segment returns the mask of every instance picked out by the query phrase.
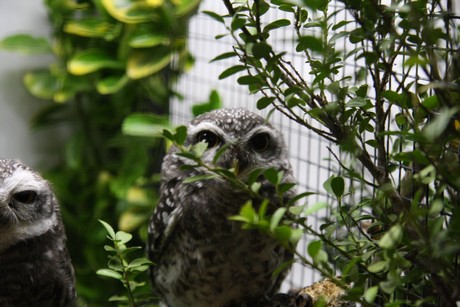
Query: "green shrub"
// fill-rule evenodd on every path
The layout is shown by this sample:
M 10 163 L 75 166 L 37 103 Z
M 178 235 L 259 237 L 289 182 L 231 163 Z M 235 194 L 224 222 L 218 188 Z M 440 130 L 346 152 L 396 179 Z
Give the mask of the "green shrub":
M 349 284 L 348 299 L 367 305 L 375 304 L 392 306 L 421 304 L 451 306 L 460 300 L 459 231 L 460 212 L 459 201 L 459 129 L 460 91 L 459 22 L 452 12 L 453 2 L 424 0 L 387 2 L 356 0 L 342 0 L 333 4 L 330 0 L 308 1 L 257 0 L 248 2 L 223 0 L 229 14 L 206 13 L 227 28 L 227 35 L 233 39 L 233 49 L 215 59 L 237 58 L 239 64 L 222 71 L 221 79 L 240 72 L 237 82 L 260 97 L 256 104 L 259 109 L 269 108 L 282 113 L 298 124 L 336 145 L 330 152 L 341 171 L 324 184 L 326 191 L 335 201 L 330 205 L 334 213 L 316 230 L 309 225 L 308 215 L 301 218 L 285 216 L 287 220 L 297 222 L 303 230 L 317 238 L 299 255 L 305 264 L 312 265 L 326 277 L 334 273 L 342 275 L 339 284 Z M 285 40 L 294 37 L 295 57 L 307 66 L 302 69 L 288 52 L 275 43 L 280 34 Z M 355 64 L 355 70 L 346 69 L 345 63 Z M 247 210 L 241 214 L 240 221 L 245 219 Z M 322 265 L 315 263 L 317 256 Z

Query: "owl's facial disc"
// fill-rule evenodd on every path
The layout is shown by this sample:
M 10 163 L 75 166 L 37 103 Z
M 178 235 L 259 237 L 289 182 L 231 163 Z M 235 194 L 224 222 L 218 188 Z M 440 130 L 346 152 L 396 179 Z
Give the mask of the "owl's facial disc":
M 38 193 L 46 187 L 45 181 L 27 169 L 18 168 L 8 177 L 3 179 L 0 185 L 0 204 L 12 207 L 20 205 L 32 205 L 37 201 Z
M 7 233 L 8 235 L 0 238 L 0 251 L 16 242 L 42 234 L 51 229 L 57 222 L 57 217 L 51 204 L 51 196 L 44 192 L 49 188 L 46 181 L 28 169 L 21 168 L 17 168 L 8 176 L 0 180 L 0 229 L 2 233 Z

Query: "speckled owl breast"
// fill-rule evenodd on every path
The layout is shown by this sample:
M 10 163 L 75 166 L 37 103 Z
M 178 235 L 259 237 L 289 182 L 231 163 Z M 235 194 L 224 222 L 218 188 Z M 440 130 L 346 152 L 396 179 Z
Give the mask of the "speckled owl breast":
M 292 258 L 292 254 L 281 247 L 277 241 L 267 235 L 254 230 L 243 230 L 239 222 L 229 220 L 228 217 L 237 214 L 241 208 L 250 198 L 247 194 L 234 188 L 224 180 L 220 179 L 184 183 L 185 179 L 205 172 L 201 169 L 184 169 L 180 166 L 191 163 L 184 158 L 176 155 L 177 148 L 172 148 L 164 160 L 162 170 L 162 181 L 160 201 L 151 219 L 149 230 L 149 257 L 155 263 L 150 273 L 155 290 L 162 300 L 170 306 L 254 306 L 267 300 L 276 293 L 287 270 L 282 271 L 277 277 L 272 273 L 282 264 Z M 223 145 L 228 147 L 216 162 L 219 166 L 228 168 L 237 164 L 242 181 L 254 169 L 274 168 L 285 172 L 284 182 L 294 182 L 285 144 L 280 132 L 259 116 L 244 109 L 223 109 L 208 113 L 196 118 L 189 124 L 186 144 L 194 144 L 203 141 L 208 143 L 208 148 L 202 157 L 203 162 L 211 164 L 216 153 Z M 272 186 L 261 177 L 261 194 L 270 201 L 270 210 L 275 210 L 280 204 Z M 256 207 L 259 201 L 253 200 Z M 287 194 L 287 199 L 293 195 Z

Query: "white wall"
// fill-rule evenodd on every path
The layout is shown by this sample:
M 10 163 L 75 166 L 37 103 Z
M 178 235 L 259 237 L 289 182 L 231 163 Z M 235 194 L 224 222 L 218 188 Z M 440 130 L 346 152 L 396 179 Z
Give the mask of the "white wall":
M 0 157 L 16 158 L 31 166 L 40 168 L 48 159 L 49 150 L 57 150 L 49 147 L 54 143 L 54 147 L 56 143 L 50 136 L 51 131 L 41 131 L 37 132 L 31 131 L 29 122 L 34 113 L 48 102 L 36 100 L 27 92 L 22 83 L 22 77 L 24 72 L 32 68 L 45 67 L 52 60 L 51 56 L 41 55 L 30 56 L 17 54 L 0 50 Z M 16 0 L 12 1 L 0 0 L 0 38 L 13 34 L 28 33 L 38 36 L 48 36 L 50 32 L 43 0 Z

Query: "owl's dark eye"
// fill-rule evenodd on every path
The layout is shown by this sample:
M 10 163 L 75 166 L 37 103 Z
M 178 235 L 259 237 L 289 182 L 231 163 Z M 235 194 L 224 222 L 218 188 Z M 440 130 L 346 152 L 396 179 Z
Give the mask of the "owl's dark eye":
M 13 194 L 13 199 L 24 204 L 31 204 L 36 200 L 37 194 L 35 191 L 30 190 L 27 190 L 19 192 Z
M 267 133 L 261 133 L 257 134 L 250 139 L 250 144 L 254 150 L 259 151 L 257 152 L 262 152 L 268 149 L 270 145 L 270 135 Z
M 196 137 L 196 143 L 205 141 L 208 145 L 208 148 L 210 148 L 214 147 L 220 143 L 221 141 L 220 137 L 214 133 L 208 130 L 204 130 L 204 131 L 199 132 Z

